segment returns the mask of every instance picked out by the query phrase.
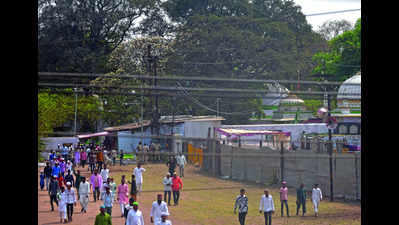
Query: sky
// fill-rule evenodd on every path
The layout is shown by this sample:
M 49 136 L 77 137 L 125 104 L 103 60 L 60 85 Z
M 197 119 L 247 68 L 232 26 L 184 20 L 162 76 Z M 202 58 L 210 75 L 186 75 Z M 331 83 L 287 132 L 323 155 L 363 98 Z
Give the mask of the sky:
M 306 15 L 311 14 L 329 12 L 345 10 L 354 9 L 361 9 L 361 0 L 294 0 L 294 2 L 302 8 L 302 13 Z M 328 20 L 340 20 L 344 19 L 350 21 L 354 25 L 357 19 L 361 17 L 361 10 L 355 11 L 333 14 L 312 16 L 307 16 L 307 20 L 310 25 L 312 25 L 313 30 L 318 30 L 323 23 Z

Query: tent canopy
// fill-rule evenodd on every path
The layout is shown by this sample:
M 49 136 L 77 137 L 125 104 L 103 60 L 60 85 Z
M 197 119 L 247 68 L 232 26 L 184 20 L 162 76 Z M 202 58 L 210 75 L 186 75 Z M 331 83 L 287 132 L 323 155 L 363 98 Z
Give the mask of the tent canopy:
M 110 134 L 109 132 L 105 131 L 106 132 L 101 132 L 97 133 L 87 134 L 77 135 L 78 138 L 81 139 L 94 137 L 99 136 L 106 136 Z
M 216 130 L 223 135 L 228 136 L 226 137 L 237 136 L 244 136 L 263 135 L 281 135 L 290 136 L 291 133 L 289 132 L 274 131 L 266 130 L 251 130 L 237 129 L 233 129 L 217 128 Z

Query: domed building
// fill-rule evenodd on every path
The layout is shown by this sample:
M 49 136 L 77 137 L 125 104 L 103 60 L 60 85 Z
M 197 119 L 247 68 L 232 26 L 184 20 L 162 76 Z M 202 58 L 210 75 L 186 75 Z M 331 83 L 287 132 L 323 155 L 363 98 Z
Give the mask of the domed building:
M 337 109 L 331 112 L 331 116 L 335 117 L 337 119 L 338 125 L 334 132 L 335 134 L 339 134 L 360 135 L 361 125 L 361 72 L 358 72 L 357 74 L 344 81 L 340 87 L 338 91 L 337 100 Z

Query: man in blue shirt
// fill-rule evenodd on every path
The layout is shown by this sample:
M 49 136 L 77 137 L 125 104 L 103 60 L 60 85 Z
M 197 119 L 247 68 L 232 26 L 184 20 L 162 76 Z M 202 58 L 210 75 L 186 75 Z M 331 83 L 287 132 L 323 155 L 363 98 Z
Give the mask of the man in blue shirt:
M 56 176 L 57 179 L 58 177 L 58 176 L 61 171 L 61 169 L 59 165 L 58 164 L 58 160 L 57 162 L 56 160 L 55 165 L 52 169 L 52 176 Z

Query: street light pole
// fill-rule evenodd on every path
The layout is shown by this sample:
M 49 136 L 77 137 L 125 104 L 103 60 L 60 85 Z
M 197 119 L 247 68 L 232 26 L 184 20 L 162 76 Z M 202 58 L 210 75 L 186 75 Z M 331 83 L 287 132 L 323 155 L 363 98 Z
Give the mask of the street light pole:
M 76 127 L 77 117 L 77 89 L 75 86 L 74 90 L 75 94 L 75 111 L 74 126 L 74 135 L 76 135 L 76 129 L 77 125 Z
M 334 200 L 333 183 L 333 170 L 332 155 L 333 151 L 332 138 L 332 132 L 330 128 L 328 128 L 329 147 L 329 158 L 330 176 L 330 196 L 331 194 L 330 201 L 333 202 Z M 330 121 L 331 113 L 330 94 L 327 94 L 328 106 L 328 119 L 327 123 L 331 122 Z

